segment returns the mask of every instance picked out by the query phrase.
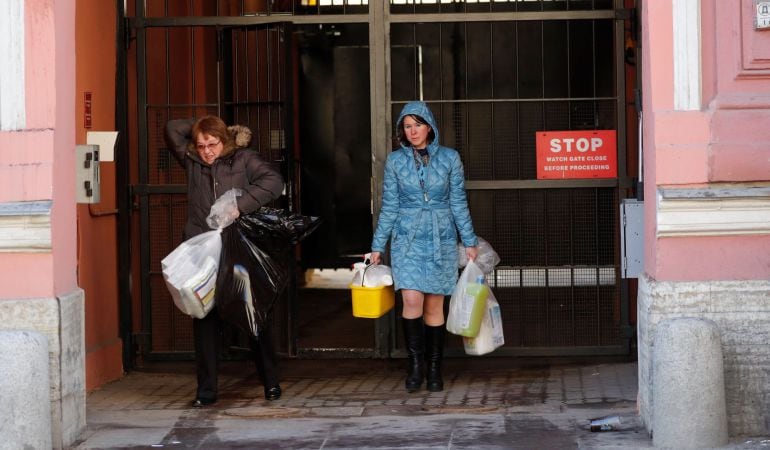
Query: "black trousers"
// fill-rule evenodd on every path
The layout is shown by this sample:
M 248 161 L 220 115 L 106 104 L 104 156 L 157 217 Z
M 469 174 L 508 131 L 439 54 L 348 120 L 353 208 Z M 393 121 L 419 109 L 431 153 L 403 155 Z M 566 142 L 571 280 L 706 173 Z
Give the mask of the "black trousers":
M 204 319 L 193 319 L 193 334 L 195 350 L 197 378 L 197 391 L 196 398 L 207 400 L 216 400 L 218 392 L 218 379 L 219 353 L 221 348 L 223 323 L 215 307 Z M 275 351 L 273 347 L 269 328 L 265 327 L 261 331 L 258 339 L 254 338 L 250 339 L 250 345 L 257 370 L 266 390 L 279 384 L 278 370 Z

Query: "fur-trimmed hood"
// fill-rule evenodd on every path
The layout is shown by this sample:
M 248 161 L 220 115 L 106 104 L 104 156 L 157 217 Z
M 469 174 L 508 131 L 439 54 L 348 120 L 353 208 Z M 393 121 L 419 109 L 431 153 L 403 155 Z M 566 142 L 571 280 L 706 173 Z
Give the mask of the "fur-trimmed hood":
M 236 148 L 244 148 L 249 146 L 252 138 L 252 134 L 251 130 L 247 127 L 242 125 L 231 125 L 227 129 L 233 139 Z

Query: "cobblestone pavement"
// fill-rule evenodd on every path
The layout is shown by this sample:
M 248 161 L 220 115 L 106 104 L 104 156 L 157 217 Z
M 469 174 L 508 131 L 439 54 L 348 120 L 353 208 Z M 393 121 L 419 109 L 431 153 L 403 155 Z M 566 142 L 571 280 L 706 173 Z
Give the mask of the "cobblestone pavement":
M 104 448 L 252 448 L 257 449 L 280 448 L 492 448 L 644 448 L 652 446 L 636 412 L 637 369 L 636 362 L 576 363 L 525 361 L 515 358 L 459 358 L 445 361 L 445 391 L 406 393 L 403 386 L 405 360 L 282 360 L 282 399 L 270 403 L 262 399 L 262 387 L 254 369 L 241 362 L 225 363 L 221 374 L 219 402 L 203 409 L 188 408 L 194 396 L 195 380 L 191 364 L 179 364 L 136 371 L 89 394 L 87 401 L 87 432 L 77 449 Z M 619 415 L 622 427 L 612 432 L 593 433 L 588 430 L 591 418 Z
M 501 408 L 552 403 L 575 405 L 636 403 L 636 363 L 572 364 L 520 363 L 508 358 L 460 359 L 446 361 L 444 370 L 445 388 L 442 392 L 433 393 L 423 390 L 409 395 L 403 388 L 404 360 L 298 360 L 282 361 L 282 386 L 284 394 L 280 400 L 272 403 L 263 400 L 261 383 L 254 370 L 242 362 L 225 363 L 220 378 L 220 396 L 215 408 L 220 410 L 258 406 L 275 406 L 306 409 L 334 407 L 370 408 L 388 406 L 409 406 L 418 408 Z M 146 371 L 137 371 L 90 394 L 88 398 L 88 410 L 93 413 L 103 410 L 135 410 L 186 409 L 195 394 L 194 368 L 189 364 L 167 365 Z

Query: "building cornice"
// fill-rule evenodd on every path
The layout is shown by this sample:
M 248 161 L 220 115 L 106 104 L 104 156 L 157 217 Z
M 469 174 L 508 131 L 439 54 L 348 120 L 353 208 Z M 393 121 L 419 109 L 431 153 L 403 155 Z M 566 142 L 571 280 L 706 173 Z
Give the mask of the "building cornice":
M 770 187 L 751 187 L 686 189 L 680 188 L 659 188 L 657 198 L 657 237 L 747 235 L 770 234 Z
M 38 253 L 51 251 L 51 201 L 35 201 L 31 202 L 14 202 L 0 203 L 0 252 L 11 253 Z

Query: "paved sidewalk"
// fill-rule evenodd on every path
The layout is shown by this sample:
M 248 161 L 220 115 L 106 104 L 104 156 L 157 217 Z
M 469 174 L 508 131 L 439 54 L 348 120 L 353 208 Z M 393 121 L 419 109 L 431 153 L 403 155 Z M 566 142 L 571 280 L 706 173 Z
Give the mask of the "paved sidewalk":
M 580 363 L 551 363 L 492 357 L 451 359 L 445 362 L 445 391 L 437 393 L 422 391 L 408 395 L 403 388 L 404 360 L 282 360 L 282 399 L 269 403 L 262 398 L 262 388 L 254 369 L 242 362 L 226 363 L 220 378 L 220 396 L 217 404 L 203 409 L 188 408 L 196 387 L 191 364 L 179 364 L 147 371 L 137 371 L 88 395 L 88 429 L 77 449 L 134 448 L 268 449 L 393 448 L 553 449 L 570 448 L 646 448 L 652 445 L 636 413 L 637 367 L 634 362 Z M 616 431 L 593 433 L 587 429 L 591 418 L 619 415 L 622 427 Z M 759 442 L 741 442 L 730 448 L 770 448 Z

